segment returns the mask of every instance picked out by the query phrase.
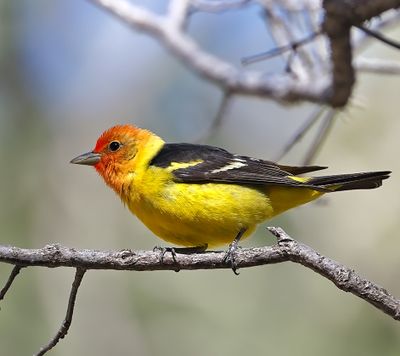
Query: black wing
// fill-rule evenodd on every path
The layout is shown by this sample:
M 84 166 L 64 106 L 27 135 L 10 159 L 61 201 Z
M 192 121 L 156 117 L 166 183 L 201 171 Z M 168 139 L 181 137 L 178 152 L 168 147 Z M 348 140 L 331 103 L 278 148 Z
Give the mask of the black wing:
M 182 144 L 166 144 L 151 162 L 150 165 L 165 168 L 170 166 L 174 162 L 179 163 L 200 162 L 192 166 L 184 168 L 179 168 L 172 170 L 177 182 L 203 183 L 212 182 L 230 183 L 256 185 L 269 185 L 302 186 L 307 188 L 308 185 L 290 178 L 290 176 L 303 173 L 324 169 L 326 167 L 312 166 L 302 167 L 282 166 L 270 161 L 232 154 L 225 150 L 220 148 L 211 146 L 180 143 Z

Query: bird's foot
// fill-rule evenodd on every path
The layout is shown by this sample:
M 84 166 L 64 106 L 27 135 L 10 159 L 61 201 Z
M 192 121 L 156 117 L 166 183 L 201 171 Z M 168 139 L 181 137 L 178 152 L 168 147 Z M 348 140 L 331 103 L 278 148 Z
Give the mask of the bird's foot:
M 177 260 L 177 253 L 182 254 L 186 254 L 199 253 L 203 252 L 207 249 L 208 245 L 203 245 L 205 246 L 185 247 L 181 248 L 171 247 L 161 247 L 157 246 L 153 248 L 153 252 L 160 251 L 160 263 L 163 264 L 164 262 L 164 258 L 166 253 L 169 252 L 171 253 L 173 261 L 176 266 L 175 272 L 179 272 L 180 270 L 180 265 L 178 261 Z
M 231 268 L 233 272 L 235 275 L 239 275 L 239 273 L 237 270 L 237 264 L 235 258 L 235 254 L 238 249 L 241 248 L 238 244 L 239 241 L 235 239 L 229 246 L 227 250 L 223 259 L 223 262 L 228 263 L 230 263 Z
M 229 246 L 228 250 L 227 250 L 223 259 L 223 262 L 228 263 L 230 263 L 231 268 L 235 275 L 239 275 L 239 272 L 237 272 L 237 264 L 235 260 L 235 253 L 240 246 L 238 245 L 240 240 L 245 232 L 247 228 L 242 228 L 238 233 L 235 238 Z
M 160 251 L 160 264 L 164 264 L 164 258 L 166 254 L 166 253 L 170 252 L 174 263 L 176 266 L 177 267 L 173 270 L 176 272 L 179 272 L 180 270 L 180 265 L 177 260 L 177 253 L 175 248 L 173 247 L 165 247 L 155 246 L 153 249 L 154 252 Z

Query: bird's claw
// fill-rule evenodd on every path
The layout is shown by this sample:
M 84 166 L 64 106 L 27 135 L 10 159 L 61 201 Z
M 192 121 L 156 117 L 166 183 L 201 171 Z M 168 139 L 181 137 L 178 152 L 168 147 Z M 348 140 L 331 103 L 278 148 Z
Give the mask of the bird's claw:
M 170 252 L 174 263 L 176 266 L 177 267 L 173 270 L 176 272 L 179 272 L 180 270 L 180 265 L 178 261 L 177 260 L 177 254 L 174 247 L 165 247 L 155 246 L 153 249 L 154 252 L 160 251 L 160 264 L 164 264 L 164 258 L 167 252 Z
M 239 247 L 238 244 L 239 243 L 235 240 L 230 244 L 228 249 L 225 254 L 223 260 L 223 262 L 228 263 L 230 263 L 231 268 L 233 272 L 235 275 L 239 275 L 240 274 L 237 270 L 237 264 L 235 258 L 235 253 Z

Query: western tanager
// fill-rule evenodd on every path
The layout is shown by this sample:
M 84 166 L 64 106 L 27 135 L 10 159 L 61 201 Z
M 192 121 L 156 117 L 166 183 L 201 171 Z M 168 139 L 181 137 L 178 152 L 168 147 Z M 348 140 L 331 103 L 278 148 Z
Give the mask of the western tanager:
M 302 174 L 327 168 L 318 166 L 306 166 L 300 167 L 279 165 L 270 161 L 232 154 L 223 149 L 206 145 L 179 143 L 166 143 L 158 136 L 147 130 L 128 125 L 111 127 L 100 136 L 93 151 L 74 158 L 71 163 L 95 166 L 96 170 L 129 208 L 154 234 L 173 244 L 189 247 L 207 247 L 232 243 L 251 234 L 258 224 L 287 210 L 318 198 L 326 193 L 356 189 L 369 189 L 379 187 L 384 179 L 389 177 L 390 171 L 369 172 L 313 177 L 299 177 Z

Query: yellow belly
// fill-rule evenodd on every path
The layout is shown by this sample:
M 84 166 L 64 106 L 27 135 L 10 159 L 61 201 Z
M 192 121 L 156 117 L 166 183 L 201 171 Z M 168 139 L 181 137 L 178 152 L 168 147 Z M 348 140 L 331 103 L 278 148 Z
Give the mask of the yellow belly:
M 247 229 L 243 237 L 249 236 L 258 224 L 286 210 L 317 198 L 321 193 L 309 189 L 272 186 L 268 187 L 254 187 L 231 184 L 212 183 L 198 184 L 175 183 L 168 180 L 159 180 L 160 176 L 155 176 L 145 184 L 136 184 L 131 188 L 136 190 L 129 199 L 125 199 L 131 211 L 155 234 L 164 240 L 176 245 L 185 246 L 202 246 L 207 245 L 211 247 L 231 243 L 241 229 Z

